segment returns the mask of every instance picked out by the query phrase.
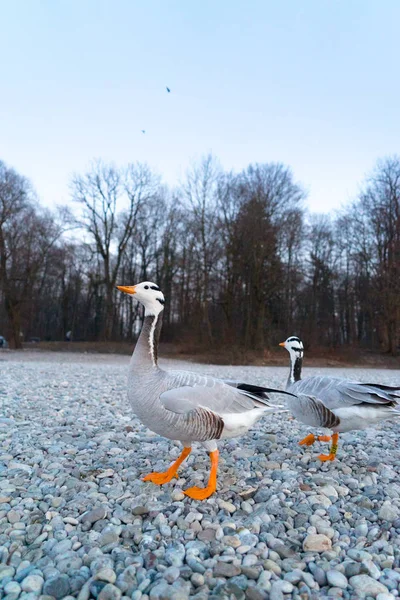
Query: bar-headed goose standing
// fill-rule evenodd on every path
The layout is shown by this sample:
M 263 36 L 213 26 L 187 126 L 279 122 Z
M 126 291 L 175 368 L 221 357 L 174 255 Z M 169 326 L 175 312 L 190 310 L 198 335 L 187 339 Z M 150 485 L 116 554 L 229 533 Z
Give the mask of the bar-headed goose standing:
M 334 432 L 332 436 L 315 436 L 311 433 L 298 443 L 302 445 L 311 446 L 316 440 L 323 441 L 332 441 L 329 455 L 319 455 L 320 460 L 324 461 L 333 460 L 336 456 L 339 433 L 355 430 L 362 430 L 374 425 L 383 420 L 400 416 L 400 387 L 394 387 L 373 383 L 358 383 L 338 378 L 327 376 L 314 376 L 301 379 L 302 365 L 304 353 L 303 342 L 297 336 L 292 336 L 280 344 L 290 353 L 290 372 L 286 387 L 286 391 L 293 393 L 294 397 L 287 396 L 287 404 L 293 415 L 302 422 L 310 426 L 328 428 Z
M 130 362 L 128 384 L 128 397 L 136 415 L 152 431 L 167 438 L 180 441 L 184 447 L 180 456 L 165 473 L 154 472 L 144 477 L 144 481 L 150 481 L 159 485 L 169 482 L 176 474 L 179 466 L 191 452 L 192 442 L 201 442 L 210 454 L 211 464 L 211 472 L 208 484 L 205 488 L 191 487 L 184 492 L 187 496 L 199 500 L 207 498 L 216 490 L 218 459 L 217 440 L 243 435 L 262 415 L 287 410 L 283 407 L 269 405 L 267 393 L 276 391 L 257 386 L 227 381 L 182 370 L 167 371 L 160 368 L 157 363 L 158 342 L 162 324 L 161 314 L 164 307 L 164 296 L 156 284 L 149 282 L 143 282 L 133 286 L 117 286 L 120 291 L 132 295 L 145 306 L 144 323 Z

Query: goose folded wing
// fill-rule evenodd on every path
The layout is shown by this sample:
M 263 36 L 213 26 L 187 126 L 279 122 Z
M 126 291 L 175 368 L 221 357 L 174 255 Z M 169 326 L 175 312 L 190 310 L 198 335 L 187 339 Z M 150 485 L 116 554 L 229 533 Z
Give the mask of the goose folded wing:
M 164 408 L 171 413 L 174 413 L 186 430 L 188 439 L 203 441 L 215 439 L 219 439 L 222 433 L 224 426 L 224 421 L 220 414 L 209 407 L 201 405 L 201 394 L 196 388 L 185 386 L 180 388 L 171 389 L 165 392 L 160 395 L 160 400 Z
M 221 380 L 203 377 L 189 385 L 185 385 L 170 389 L 160 395 L 160 401 L 167 410 L 180 414 L 202 407 L 221 415 L 221 414 L 245 412 L 255 408 L 269 406 L 268 401 L 246 393 L 227 384 Z
M 296 383 L 293 389 L 294 392 L 308 395 L 312 395 L 320 399 L 326 407 L 330 409 L 341 408 L 348 406 L 358 405 L 364 403 L 380 405 L 393 401 L 387 390 L 384 390 L 375 386 L 361 384 L 332 377 L 310 377 Z
M 340 419 L 318 399 L 314 397 L 300 394 L 297 397 L 289 402 L 290 409 L 294 417 L 305 424 L 314 427 L 318 427 L 331 428 L 339 424 Z

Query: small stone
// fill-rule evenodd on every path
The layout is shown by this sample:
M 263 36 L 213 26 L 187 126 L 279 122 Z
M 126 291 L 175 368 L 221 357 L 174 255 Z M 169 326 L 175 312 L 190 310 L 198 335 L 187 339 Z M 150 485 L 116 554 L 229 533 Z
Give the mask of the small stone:
M 202 541 L 211 541 L 215 539 L 215 530 L 213 529 L 205 529 L 198 532 L 197 539 L 201 540 Z
M 19 583 L 15 581 L 11 581 L 4 586 L 4 591 L 8 594 L 18 594 L 18 596 L 21 592 L 21 587 Z
M 113 477 L 114 473 L 114 470 L 112 469 L 106 469 L 106 470 L 102 472 L 97 475 L 97 478 L 100 479 L 106 478 Z
M 397 508 L 393 505 L 389 503 L 384 503 L 381 507 L 378 513 L 378 517 L 383 520 L 391 522 L 396 520 L 399 516 L 399 512 Z
M 181 567 L 183 565 L 183 561 L 185 554 L 185 547 L 180 542 L 174 542 L 168 546 L 165 553 L 165 559 L 167 563 L 171 566 Z M 190 542 L 193 543 L 195 542 Z
M 13 577 L 13 576 L 15 572 L 15 568 L 11 566 L 4 565 L 0 565 L 0 582 L 4 579 L 8 577 Z
M 265 569 L 274 573 L 279 576 L 281 573 L 281 567 L 272 560 L 271 559 L 267 559 L 263 561 L 263 565 Z
M 79 521 L 77 519 L 70 517 L 66 517 L 63 519 L 64 523 L 73 525 L 75 526 L 79 524 Z
M 254 496 L 254 500 L 256 504 L 266 502 L 270 499 L 271 495 L 271 491 L 267 488 L 260 488 Z
M 172 499 L 175 503 L 177 501 L 181 501 L 185 498 L 185 494 L 180 490 L 175 489 L 172 493 Z
M 366 568 L 370 576 L 377 580 L 381 577 L 382 574 L 380 570 L 376 565 L 371 559 L 363 559 L 362 562 L 362 566 L 363 564 Z
M 200 587 L 203 585 L 204 585 L 205 580 L 203 575 L 199 573 L 193 573 L 193 574 L 190 579 L 194 587 Z
M 213 573 L 214 577 L 219 577 L 230 578 L 238 575 L 241 573 L 241 569 L 233 564 L 221 562 L 219 561 L 214 568 Z
M 21 516 L 20 515 L 17 511 L 13 510 L 10 510 L 7 514 L 7 518 L 9 522 L 9 523 L 13 524 L 18 522 L 21 520 Z
M 326 572 L 326 576 L 328 583 L 331 587 L 337 587 L 342 589 L 346 589 L 348 585 L 348 582 L 346 576 L 338 571 L 334 570 L 335 569 L 331 569 Z
M 302 491 L 311 491 L 312 488 L 307 484 L 302 483 L 299 485 L 299 489 Z
M 261 572 L 262 568 L 261 566 L 255 567 L 250 567 L 242 566 L 242 573 L 247 579 L 256 580 L 257 580 Z
M 321 587 L 325 587 L 323 586 L 327 585 L 326 571 L 314 563 L 312 561 L 308 566 L 312 574 L 314 579 L 318 584 Z
M 163 572 L 163 579 L 169 583 L 171 584 L 180 577 L 180 572 L 179 568 L 172 566 L 168 568 Z
M 358 595 L 359 598 L 364 598 L 367 596 L 371 596 L 375 598 L 378 594 L 382 593 L 386 593 L 389 591 L 387 587 L 378 581 L 377 581 L 368 575 L 362 574 L 350 578 L 350 584 L 354 589 Z
M 224 545 L 233 547 L 234 548 L 238 548 L 241 544 L 241 542 L 239 538 L 235 536 L 224 536 L 221 541 Z
M 43 587 L 43 593 L 50 596 L 54 596 L 58 600 L 69 594 L 70 590 L 70 584 L 69 579 L 67 575 L 63 574 L 63 575 L 52 577 L 46 580 Z
M 330 539 L 326 536 L 322 534 L 309 534 L 305 539 L 303 543 L 303 549 L 306 553 L 307 551 L 314 552 L 324 552 L 331 549 L 332 543 Z
M 107 583 L 102 589 L 99 594 L 97 598 L 99 599 L 97 600 L 120 600 L 122 595 L 122 593 L 120 589 L 110 583 Z
M 192 523 L 195 521 L 201 521 L 203 516 L 201 513 L 191 511 L 186 515 L 185 519 L 188 523 Z
M 141 515 L 148 514 L 149 510 L 146 506 L 141 505 L 137 505 L 132 508 L 132 513 L 135 515 Z
M 237 584 L 234 581 L 230 580 L 230 581 L 226 583 L 223 589 L 228 595 L 228 597 L 237 600 L 245 600 L 245 594 L 242 588 Z
M 355 527 L 355 535 L 358 537 L 366 537 L 368 533 L 368 526 L 366 523 L 362 523 Z
M 218 504 L 220 509 L 225 510 L 231 514 L 235 512 L 237 509 L 235 505 L 230 502 L 227 502 L 223 500 L 219 500 Z
M 172 586 L 167 584 L 168 583 L 162 580 L 151 589 L 149 596 L 150 600 L 172 600 Z
M 320 493 L 328 497 L 331 497 L 338 498 L 338 493 L 336 489 L 331 485 L 325 485 L 319 488 Z
M 41 594 L 40 593 L 43 587 L 44 581 L 43 577 L 36 575 L 29 575 L 23 579 L 21 583 L 21 587 L 23 591 L 28 592 L 32 592 L 37 594 Z
M 266 592 L 256 587 L 248 587 L 246 591 L 246 600 L 266 600 L 268 596 L 267 596 Z
M 396 600 L 395 596 L 391 593 L 380 593 L 376 596 L 376 600 Z
M 119 530 L 115 527 L 111 525 L 109 525 L 104 528 L 98 541 L 99 546 L 102 547 L 117 542 L 119 539 L 119 534 L 120 536 Z
M 241 504 L 241 508 L 246 514 L 250 514 L 253 512 L 253 508 L 251 504 L 249 502 L 245 501 L 244 500 Z
M 263 590 L 269 592 L 271 588 L 271 584 L 270 582 L 271 576 L 271 572 L 268 570 L 266 570 L 261 572 L 260 576 L 257 582 L 257 587 L 259 587 Z
M 253 497 L 257 491 L 257 488 L 251 487 L 241 492 L 239 492 L 239 496 L 244 500 L 248 500 L 248 499 Z
M 105 518 L 107 514 L 107 512 L 106 508 L 102 506 L 99 506 L 86 513 L 82 516 L 82 523 L 89 523 L 91 524 L 96 522 L 97 521 Z
M 96 579 L 107 582 L 112 584 L 115 583 L 116 579 L 116 574 L 113 569 L 109 568 L 105 567 L 107 568 L 100 569 L 96 574 Z

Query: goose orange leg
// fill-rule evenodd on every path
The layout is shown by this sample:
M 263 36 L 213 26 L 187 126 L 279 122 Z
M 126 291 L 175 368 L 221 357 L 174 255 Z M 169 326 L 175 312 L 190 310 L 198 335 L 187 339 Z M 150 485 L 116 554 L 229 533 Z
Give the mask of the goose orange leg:
M 206 499 L 212 495 L 216 491 L 217 483 L 217 478 L 218 462 L 219 454 L 218 449 L 214 451 L 210 452 L 211 469 L 210 476 L 207 486 L 204 488 L 200 488 L 196 486 L 184 490 L 184 494 L 195 500 L 202 500 Z
M 167 471 L 159 473 L 157 472 L 153 472 L 145 476 L 142 480 L 145 481 L 150 481 L 158 485 L 162 485 L 171 481 L 171 480 L 177 473 L 179 467 L 191 452 L 191 447 L 184 447 L 181 454 L 175 462 L 171 465 Z
M 334 433 L 332 436 L 332 443 L 329 455 L 325 455 L 321 454 L 318 458 L 323 462 L 329 461 L 333 461 L 335 459 L 338 447 L 338 443 L 339 435 L 338 433 Z
M 303 439 L 299 442 L 299 445 L 303 445 L 310 446 L 314 444 L 316 440 L 324 442 L 328 442 L 331 440 L 331 436 L 325 435 L 317 436 L 317 437 L 312 434 L 309 434 Z

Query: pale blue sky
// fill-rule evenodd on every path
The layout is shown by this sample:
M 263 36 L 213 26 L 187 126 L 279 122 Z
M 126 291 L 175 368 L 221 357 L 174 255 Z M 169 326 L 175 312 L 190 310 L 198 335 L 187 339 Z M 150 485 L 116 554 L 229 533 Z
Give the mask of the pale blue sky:
M 251 162 L 283 161 L 292 167 L 296 178 L 309 190 L 309 206 L 313 211 L 336 208 L 356 195 L 361 181 L 379 157 L 400 152 L 399 0 L 0 0 L 0 158 L 31 179 L 42 201 L 49 206 L 68 201 L 68 182 L 72 172 L 84 170 L 92 158 L 99 157 L 121 164 L 137 160 L 146 161 L 163 175 L 168 184 L 178 183 L 191 159 L 212 151 L 226 169 L 239 169 Z

